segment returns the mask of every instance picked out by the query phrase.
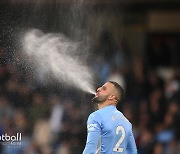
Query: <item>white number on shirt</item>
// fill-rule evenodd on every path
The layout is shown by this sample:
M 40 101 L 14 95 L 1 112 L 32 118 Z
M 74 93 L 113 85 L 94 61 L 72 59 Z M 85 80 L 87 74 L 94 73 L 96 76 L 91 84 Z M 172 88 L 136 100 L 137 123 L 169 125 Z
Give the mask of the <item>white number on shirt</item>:
M 120 134 L 119 133 L 120 130 L 122 133 L 121 137 L 120 138 L 113 149 L 113 151 L 118 152 L 123 152 L 124 149 L 120 147 L 120 145 L 123 141 L 125 137 L 125 131 L 123 127 L 122 126 L 118 126 L 116 129 L 116 135 Z

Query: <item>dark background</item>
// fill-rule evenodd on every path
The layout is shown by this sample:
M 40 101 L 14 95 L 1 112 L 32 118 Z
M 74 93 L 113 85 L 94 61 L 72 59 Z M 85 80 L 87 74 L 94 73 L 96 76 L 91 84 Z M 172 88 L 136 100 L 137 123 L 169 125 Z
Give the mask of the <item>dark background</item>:
M 36 28 L 41 30 L 45 33 L 62 33 L 71 39 L 77 41 L 82 40 L 89 45 L 88 50 L 90 56 L 87 60 L 88 66 L 94 70 L 96 88 L 109 80 L 114 80 L 120 83 L 125 89 L 126 93 L 124 101 L 118 104 L 118 108 L 130 121 L 133 125 L 133 130 L 139 154 L 170 154 L 179 152 L 180 142 L 179 121 L 180 123 L 179 107 L 180 87 L 180 56 L 179 52 L 180 48 L 180 2 L 177 0 L 137 0 L 75 1 L 62 1 L 58 0 L 50 1 L 22 1 L 18 0 L 14 1 L 0 1 L 0 133 L 12 135 L 21 132 L 23 137 L 20 145 L 14 146 L 0 145 L 1 149 L 1 153 L 7 154 L 36 153 L 43 153 L 78 154 L 82 153 L 86 139 L 86 121 L 89 114 L 94 111 L 94 106 L 91 102 L 92 95 L 57 82 L 48 77 L 41 78 L 36 78 L 32 69 L 25 62 L 21 56 L 21 39 L 25 33 L 30 29 Z

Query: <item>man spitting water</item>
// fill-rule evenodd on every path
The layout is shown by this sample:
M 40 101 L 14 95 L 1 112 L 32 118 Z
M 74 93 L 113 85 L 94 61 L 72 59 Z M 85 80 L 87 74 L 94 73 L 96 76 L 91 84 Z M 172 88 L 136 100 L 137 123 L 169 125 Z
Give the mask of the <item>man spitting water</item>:
M 98 88 L 94 98 L 92 100 L 93 103 L 97 103 L 98 107 L 98 110 L 90 114 L 88 118 L 87 124 L 87 128 L 88 132 L 86 144 L 83 154 L 100 154 L 98 153 L 105 154 L 137 154 L 137 150 L 135 142 L 132 131 L 132 125 L 121 112 L 117 110 L 116 106 L 118 102 L 122 102 L 124 95 L 124 91 L 122 87 L 117 83 L 112 81 L 108 81 L 102 86 Z

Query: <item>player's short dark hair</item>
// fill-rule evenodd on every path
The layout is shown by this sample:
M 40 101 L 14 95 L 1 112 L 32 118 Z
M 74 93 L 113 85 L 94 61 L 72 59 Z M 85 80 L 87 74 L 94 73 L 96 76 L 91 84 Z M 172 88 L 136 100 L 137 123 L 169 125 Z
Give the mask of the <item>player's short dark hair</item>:
M 116 98 L 118 102 L 121 102 L 124 98 L 124 93 L 125 95 L 123 87 L 121 85 L 114 81 L 107 81 L 113 84 L 118 93 L 119 97 L 120 98 Z

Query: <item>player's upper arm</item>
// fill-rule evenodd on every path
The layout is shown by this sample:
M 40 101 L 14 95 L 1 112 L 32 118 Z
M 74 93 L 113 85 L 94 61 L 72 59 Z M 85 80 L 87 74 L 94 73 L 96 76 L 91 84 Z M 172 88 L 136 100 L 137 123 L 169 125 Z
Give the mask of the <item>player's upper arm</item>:
M 127 154 L 137 154 L 137 150 L 136 145 L 133 134 L 132 129 L 132 124 L 131 126 L 128 138 L 127 147 Z
M 87 127 L 87 131 L 90 132 L 100 132 L 101 130 L 101 125 L 102 121 L 101 123 L 102 120 L 100 115 L 95 112 L 95 113 L 90 114 L 89 119 L 88 117 Z
M 98 147 L 96 146 L 98 146 L 98 142 L 100 138 L 101 130 L 101 117 L 97 114 L 92 113 L 89 117 L 88 119 L 87 126 L 88 133 L 87 138 L 85 149 L 84 148 L 83 154 L 95 154 Z

